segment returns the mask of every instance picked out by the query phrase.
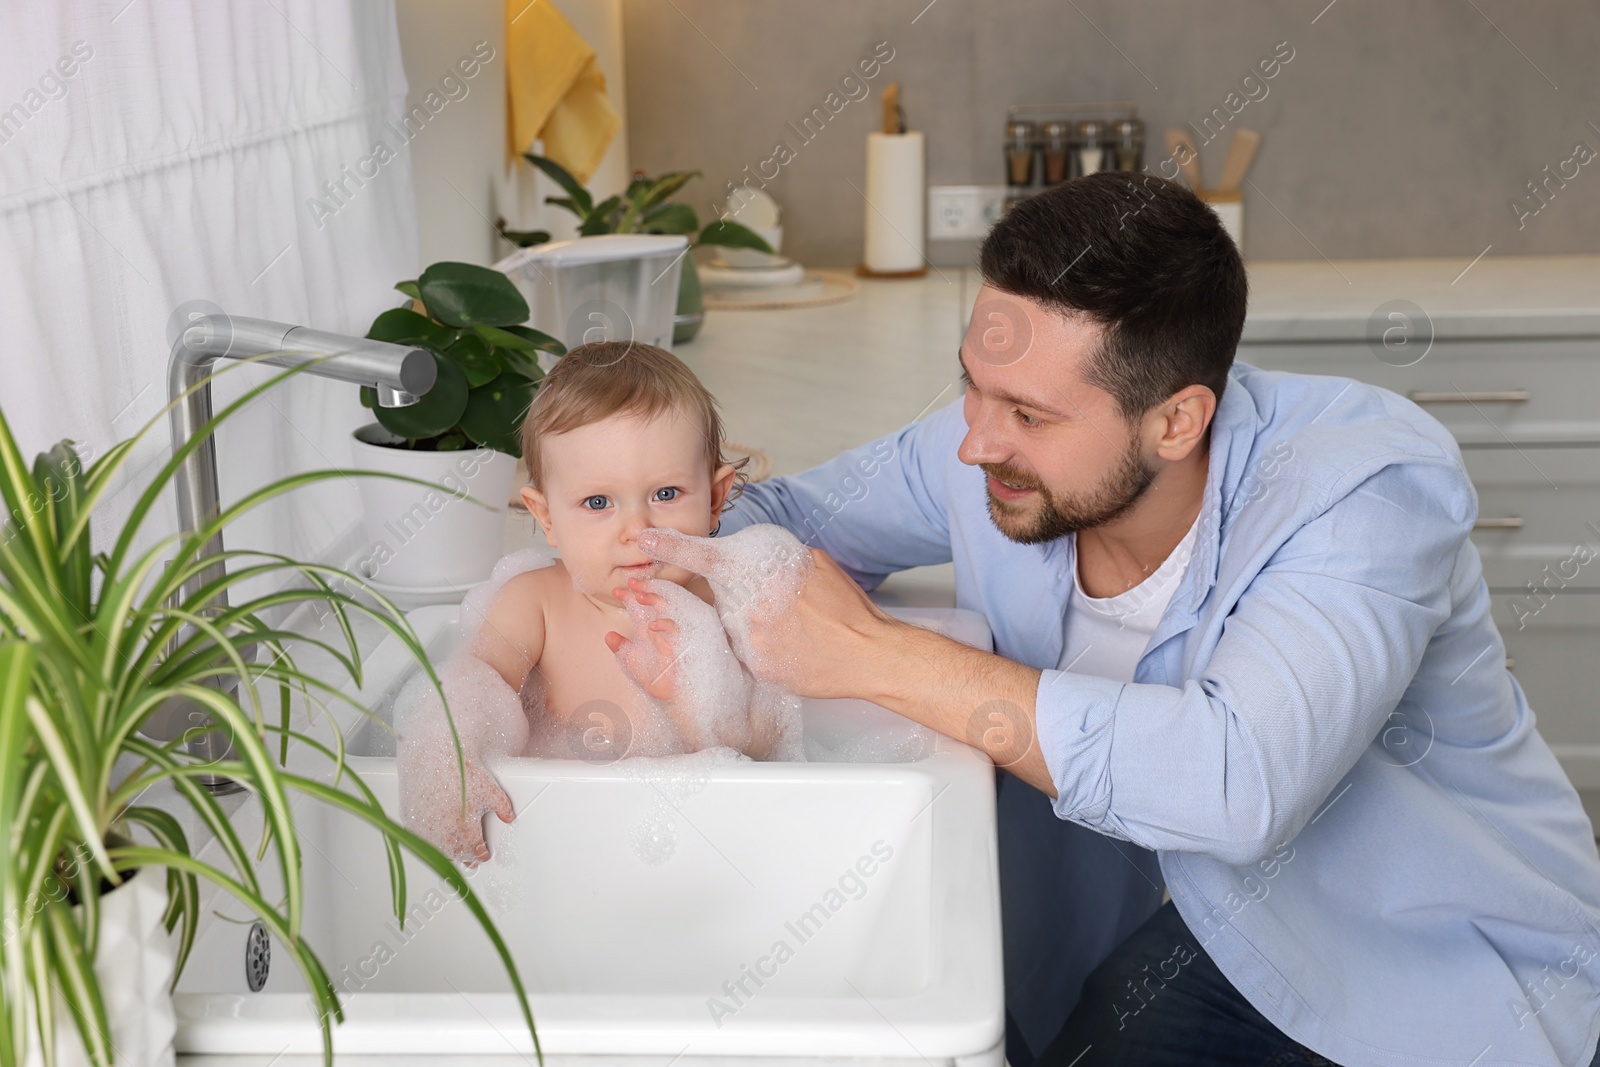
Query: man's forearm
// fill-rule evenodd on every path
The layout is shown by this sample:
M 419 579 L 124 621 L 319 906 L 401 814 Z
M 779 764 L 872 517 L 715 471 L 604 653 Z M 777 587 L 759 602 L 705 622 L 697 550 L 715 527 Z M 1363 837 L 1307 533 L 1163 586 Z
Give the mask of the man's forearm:
M 867 659 L 861 696 L 941 733 L 984 750 L 999 765 L 1053 798 L 1057 794 L 1037 741 L 1036 698 L 1041 671 L 952 640 L 920 627 L 896 620 L 890 623 Z

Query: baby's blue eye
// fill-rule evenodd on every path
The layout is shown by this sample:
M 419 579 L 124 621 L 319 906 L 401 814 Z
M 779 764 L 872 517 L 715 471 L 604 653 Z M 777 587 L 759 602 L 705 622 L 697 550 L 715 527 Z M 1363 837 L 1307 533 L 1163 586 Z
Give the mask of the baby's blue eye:
M 674 487 L 665 487 L 658 490 L 655 497 L 657 501 L 665 502 L 675 499 L 680 491 Z M 673 494 L 664 498 L 660 495 L 664 493 Z
M 585 499 L 583 506 L 589 510 L 604 510 L 607 498 L 602 495 L 596 495 Z M 589 506 L 598 500 L 599 505 L 593 508 Z

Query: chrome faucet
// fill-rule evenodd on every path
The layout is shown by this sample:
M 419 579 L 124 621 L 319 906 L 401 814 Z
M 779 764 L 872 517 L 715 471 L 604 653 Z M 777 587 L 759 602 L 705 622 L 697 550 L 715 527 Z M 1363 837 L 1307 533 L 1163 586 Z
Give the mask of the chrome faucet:
M 209 377 L 215 360 L 260 358 L 254 361 L 282 368 L 308 367 L 303 373 L 375 388 L 380 407 L 400 407 L 412 404 L 433 387 L 437 371 L 433 355 L 424 349 L 337 334 L 268 320 L 211 314 L 196 316 L 185 324 L 172 346 L 169 365 L 169 400 L 176 401 L 170 413 L 171 442 L 175 454 L 213 417 Z M 177 475 L 176 490 L 180 535 L 192 534 L 220 511 L 215 439 L 210 435 L 189 455 Z M 152 736 L 168 741 L 211 719 L 197 704 L 184 708 L 165 708 L 151 720 Z M 190 754 L 209 764 L 228 757 L 233 743 L 225 730 L 213 728 L 191 738 L 186 747 Z M 220 558 L 184 583 L 181 591 L 186 598 L 226 572 Z M 200 776 L 201 785 L 218 794 L 238 792 L 242 787 L 220 775 Z M 200 557 L 220 557 L 223 545 L 220 531 L 201 548 Z M 225 589 L 209 602 L 208 612 L 227 607 Z

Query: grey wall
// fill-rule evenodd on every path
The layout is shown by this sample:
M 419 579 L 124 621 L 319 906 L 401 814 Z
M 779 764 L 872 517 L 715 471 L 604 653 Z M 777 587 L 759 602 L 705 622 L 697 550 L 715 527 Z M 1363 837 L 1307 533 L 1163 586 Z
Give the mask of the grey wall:
M 1519 4 L 1511 0 L 1350 0 L 1294 2 L 1253 0 L 934 0 L 653 0 L 624 0 L 630 159 L 644 170 L 701 169 L 707 176 L 685 192 L 705 220 L 729 181 L 769 157 L 780 139 L 797 152 L 767 188 L 785 208 L 785 250 L 814 265 L 854 265 L 861 255 L 863 205 L 864 135 L 879 124 L 879 91 L 890 80 L 899 81 L 910 127 L 927 131 L 929 184 L 1000 183 L 1000 143 L 1007 104 L 1126 98 L 1137 102 L 1159 160 L 1162 129 L 1202 120 L 1278 42 L 1288 41 L 1295 57 L 1233 121 L 1264 134 L 1246 195 L 1246 256 L 1257 259 L 1474 256 L 1492 243 L 1492 255 L 1600 252 L 1600 158 L 1582 167 L 1520 231 L 1510 201 L 1529 194 L 1525 184 L 1572 156 L 1577 141 L 1600 151 L 1600 4 L 1575 2 Z M 880 40 L 896 50 L 865 101 L 850 104 L 808 145 L 784 127 L 809 111 Z M 1200 150 L 1207 183 L 1219 176 L 1229 133 Z M 931 244 L 936 264 L 967 262 L 975 245 Z

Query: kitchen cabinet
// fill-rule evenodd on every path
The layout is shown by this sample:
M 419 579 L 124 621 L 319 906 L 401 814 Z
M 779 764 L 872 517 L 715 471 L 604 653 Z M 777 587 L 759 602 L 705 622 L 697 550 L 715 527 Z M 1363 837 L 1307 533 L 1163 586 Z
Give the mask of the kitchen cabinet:
M 1600 257 L 1542 257 L 1477 263 L 1465 288 L 1448 282 L 1460 265 L 1430 261 L 1252 266 L 1252 311 L 1237 359 L 1264 368 L 1348 377 L 1387 388 L 1414 400 L 1455 436 L 1479 498 L 1478 523 L 1471 537 L 1480 550 L 1494 615 L 1507 647 L 1508 666 L 1525 691 L 1542 733 L 1579 789 L 1600 787 L 1600 403 Z M 1401 344 L 1384 345 L 1384 330 L 1399 329 Z M 1391 317 L 1396 301 L 1405 301 L 1398 318 Z

